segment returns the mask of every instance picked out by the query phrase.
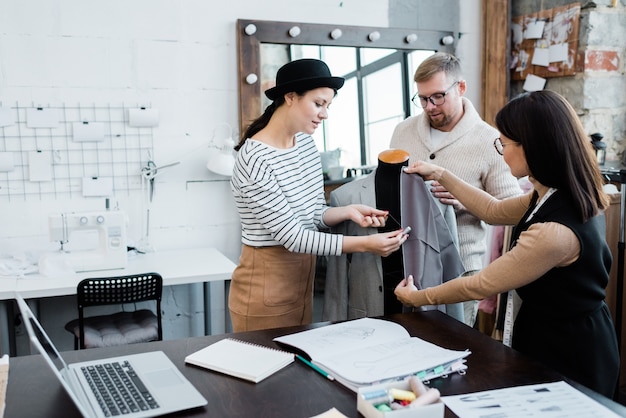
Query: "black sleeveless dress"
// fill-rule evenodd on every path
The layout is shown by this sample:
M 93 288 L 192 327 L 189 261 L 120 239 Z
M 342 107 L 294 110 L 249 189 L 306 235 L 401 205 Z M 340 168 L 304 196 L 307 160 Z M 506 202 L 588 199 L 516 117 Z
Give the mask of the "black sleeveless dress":
M 619 355 L 616 334 L 609 310 L 605 302 L 605 289 L 608 283 L 611 261 L 611 256 L 605 237 L 605 215 L 598 215 L 583 224 L 573 209 L 572 198 L 566 193 L 557 191 L 541 205 L 530 221 L 525 222 L 533 206 L 516 227 L 513 236 L 513 247 L 521 233 L 529 228 L 532 223 L 557 222 L 571 229 L 579 239 L 581 250 L 579 259 L 569 266 L 554 268 L 535 281 L 516 290 L 523 301 L 513 328 L 512 348 L 540 361 L 564 375 L 612 399 L 617 386 L 619 370 Z

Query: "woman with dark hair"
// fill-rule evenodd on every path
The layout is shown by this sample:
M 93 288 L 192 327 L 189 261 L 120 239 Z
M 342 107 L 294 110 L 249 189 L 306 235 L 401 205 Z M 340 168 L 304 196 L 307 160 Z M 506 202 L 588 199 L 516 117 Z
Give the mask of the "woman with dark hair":
M 385 257 L 397 250 L 407 237 L 401 230 L 377 234 L 375 228 L 385 225 L 387 212 L 360 204 L 341 207 L 328 207 L 325 203 L 320 156 L 311 135 L 328 115 L 328 109 L 338 89 L 342 87 L 345 79 L 332 76 L 326 64 L 316 59 L 301 59 L 285 64 L 277 73 L 276 86 L 264 92 L 273 102 L 260 117 L 251 124 L 236 147 L 238 153 L 231 182 L 231 187 L 240 217 L 242 229 L 242 252 L 239 263 L 232 276 L 229 294 L 229 309 L 234 331 L 245 331 L 311 323 L 312 317 L 313 289 L 316 256 L 358 252 L 371 252 Z M 352 221 L 363 227 L 372 227 L 372 234 L 356 237 L 325 233 L 318 229 L 338 224 L 344 221 Z
M 410 275 L 397 286 L 395 294 L 403 304 L 416 306 L 458 302 L 471 299 L 481 299 L 516 288 L 522 303 L 513 327 L 512 348 L 544 363 L 570 378 L 608 397 L 614 396 L 618 381 L 619 361 L 617 339 L 605 296 L 612 259 L 605 238 L 605 222 L 603 211 L 608 205 L 608 197 L 602 190 L 603 182 L 590 142 L 572 106 L 560 95 L 550 90 L 522 94 L 505 105 L 496 116 L 496 124 L 501 136 L 493 144 L 517 178 L 528 176 L 534 188 L 527 195 L 499 200 L 464 182 L 445 169 L 425 162 L 418 162 L 405 170 L 419 175 L 428 180 L 437 180 L 474 214 L 490 224 L 515 226 L 511 249 L 476 275 L 458 278 L 436 287 L 417 290 Z

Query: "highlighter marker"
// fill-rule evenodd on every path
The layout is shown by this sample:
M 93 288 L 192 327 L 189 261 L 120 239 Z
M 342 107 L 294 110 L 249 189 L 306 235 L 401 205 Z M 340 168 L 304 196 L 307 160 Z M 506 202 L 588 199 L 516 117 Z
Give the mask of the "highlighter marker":
M 416 398 L 416 394 L 411 391 L 393 388 L 392 388 L 388 390 L 389 397 L 390 395 L 394 400 L 398 400 L 400 401 L 405 400 L 410 402 L 415 400 Z

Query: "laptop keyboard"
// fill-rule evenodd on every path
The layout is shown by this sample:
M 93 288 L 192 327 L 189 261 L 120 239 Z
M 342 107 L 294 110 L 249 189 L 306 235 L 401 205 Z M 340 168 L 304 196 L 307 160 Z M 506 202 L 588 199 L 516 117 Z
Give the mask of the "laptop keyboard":
M 158 408 L 159 406 L 153 398 L 141 380 L 135 373 L 128 361 L 116 362 L 80 367 L 100 405 L 106 417 L 121 415 Z

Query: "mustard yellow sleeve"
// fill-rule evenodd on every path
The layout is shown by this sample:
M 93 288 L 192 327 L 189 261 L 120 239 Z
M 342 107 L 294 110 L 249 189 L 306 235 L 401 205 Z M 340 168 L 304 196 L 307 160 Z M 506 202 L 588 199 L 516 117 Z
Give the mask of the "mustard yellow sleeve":
M 579 257 L 580 251 L 580 244 L 573 231 L 561 224 L 550 222 L 534 224 L 526 231 L 521 234 L 515 247 L 491 263 L 478 273 L 471 276 L 460 277 L 438 286 L 412 292 L 411 301 L 415 306 L 447 304 L 469 300 L 480 300 L 493 295 L 520 287 L 537 279 L 554 267 L 569 265 Z

